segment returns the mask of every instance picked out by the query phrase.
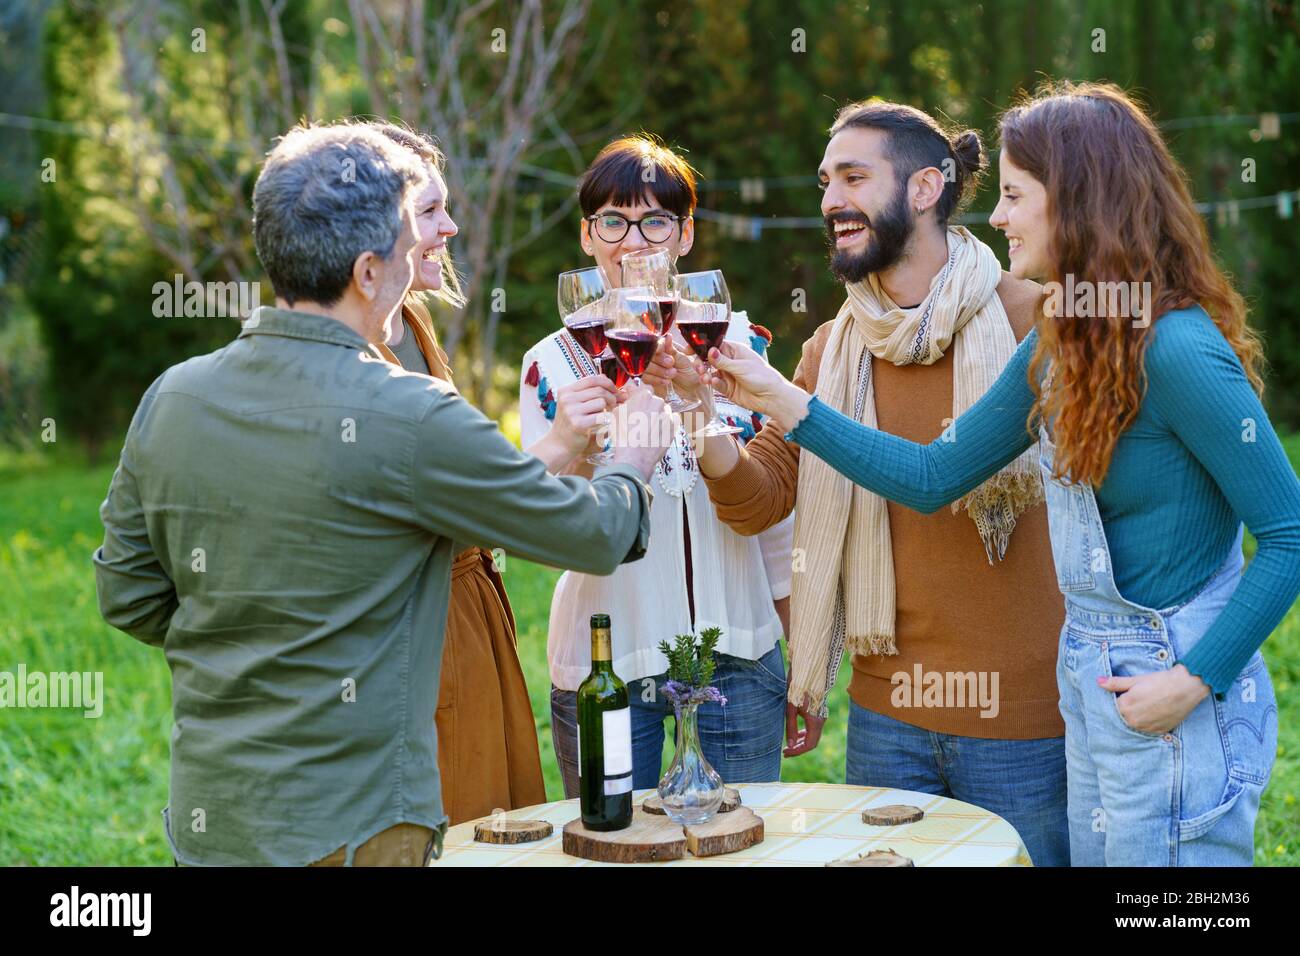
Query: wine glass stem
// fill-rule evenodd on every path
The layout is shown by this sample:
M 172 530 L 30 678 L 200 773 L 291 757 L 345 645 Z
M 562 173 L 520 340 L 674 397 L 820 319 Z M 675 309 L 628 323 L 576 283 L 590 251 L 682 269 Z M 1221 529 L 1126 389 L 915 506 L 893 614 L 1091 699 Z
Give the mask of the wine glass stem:
M 665 398 L 672 404 L 676 404 L 679 400 L 671 381 L 666 382 Z M 671 333 L 665 333 L 663 338 L 667 340 L 669 349 L 671 349 Z

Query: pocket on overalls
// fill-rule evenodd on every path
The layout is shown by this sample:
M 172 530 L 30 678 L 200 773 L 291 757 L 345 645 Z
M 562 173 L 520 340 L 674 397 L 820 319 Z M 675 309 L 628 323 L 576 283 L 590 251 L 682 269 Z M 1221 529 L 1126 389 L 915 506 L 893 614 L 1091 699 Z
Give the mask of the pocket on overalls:
M 1201 803 L 1196 795 L 1204 796 L 1205 785 L 1216 779 L 1223 781 L 1216 805 L 1192 817 L 1185 817 L 1178 822 L 1179 840 L 1193 840 L 1208 833 L 1248 793 L 1256 800 L 1267 784 L 1278 749 L 1278 708 L 1268 670 L 1260 653 L 1256 652 L 1220 701 L 1211 696 L 1207 702 L 1212 706 L 1219 735 L 1201 736 L 1196 747 L 1212 747 L 1217 743 L 1222 744 L 1223 754 L 1197 753 L 1189 747 L 1184 764 L 1183 795 L 1184 810 Z M 1197 779 L 1201 774 L 1210 779 Z
M 1271 681 L 1263 656 L 1257 651 L 1220 701 L 1216 701 L 1223 743 L 1230 776 L 1261 787 L 1267 784 L 1276 755 L 1278 731 L 1277 706 Z
M 1162 641 L 1134 640 L 1108 641 L 1102 645 L 1102 659 L 1107 675 L 1115 677 L 1134 677 L 1167 670 L 1171 656 L 1168 644 Z M 1119 698 L 1123 695 L 1104 690 L 1111 698 L 1111 711 L 1121 728 L 1134 735 L 1148 739 L 1163 739 L 1166 735 L 1138 730 L 1128 723 L 1119 707 Z
M 1236 778 L 1229 775 L 1220 805 L 1195 817 L 1178 821 L 1178 837 L 1180 841 L 1191 841 L 1206 834 L 1227 814 L 1232 810 L 1249 785 Z

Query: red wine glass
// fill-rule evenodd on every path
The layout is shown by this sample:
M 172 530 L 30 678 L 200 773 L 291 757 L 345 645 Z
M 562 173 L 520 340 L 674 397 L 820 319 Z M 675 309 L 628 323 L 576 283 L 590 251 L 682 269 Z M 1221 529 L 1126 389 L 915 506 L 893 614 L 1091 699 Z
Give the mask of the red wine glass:
M 674 269 L 672 260 L 665 249 L 645 249 L 633 251 L 622 258 L 621 263 L 622 287 L 649 287 L 655 291 L 659 299 L 663 335 L 669 338 L 670 345 L 678 297 L 673 285 Z M 670 380 L 666 388 L 665 397 L 673 411 L 680 413 L 698 407 L 700 401 L 683 399 L 675 390 Z
M 720 346 L 725 339 L 730 322 L 731 310 L 730 296 L 721 270 L 680 274 L 673 277 L 673 287 L 678 294 L 677 327 L 686 342 L 700 360 L 706 364 L 709 351 Z M 694 435 L 698 437 L 714 436 L 740 433 L 742 429 L 725 423 L 716 417 Z
M 596 365 L 600 368 L 600 358 L 607 350 L 604 307 L 610 289 L 602 271 L 595 266 L 561 273 L 558 279 L 557 302 L 565 327 Z M 587 463 L 598 466 L 613 463 L 614 457 L 606 440 L 604 449 L 586 458 Z
M 657 294 L 651 286 L 620 287 L 611 292 L 606 309 L 606 335 L 608 343 L 621 366 L 636 386 L 641 386 L 641 376 L 648 367 L 658 346 L 662 328 L 662 316 Z

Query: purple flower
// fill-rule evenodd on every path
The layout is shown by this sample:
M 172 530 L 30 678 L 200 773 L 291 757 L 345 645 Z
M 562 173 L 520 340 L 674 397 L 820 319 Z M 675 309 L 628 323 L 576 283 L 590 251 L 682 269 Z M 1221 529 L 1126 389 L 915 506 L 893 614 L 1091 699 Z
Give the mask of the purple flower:
M 674 705 L 678 709 L 685 705 L 716 702 L 725 707 L 727 700 L 715 686 L 700 688 L 694 688 L 680 682 L 668 679 L 661 687 L 661 691 Z
M 725 706 L 727 702 L 727 698 L 714 686 L 709 686 L 698 691 L 704 701 L 714 701 L 719 703 L 720 705 Z

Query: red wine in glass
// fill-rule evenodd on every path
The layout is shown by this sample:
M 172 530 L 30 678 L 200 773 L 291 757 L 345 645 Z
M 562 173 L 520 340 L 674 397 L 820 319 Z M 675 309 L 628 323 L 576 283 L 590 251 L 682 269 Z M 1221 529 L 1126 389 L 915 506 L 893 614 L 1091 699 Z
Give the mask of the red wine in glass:
M 638 378 L 645 372 L 658 347 L 659 337 L 655 332 L 627 329 L 620 329 L 607 332 L 607 339 L 620 365 L 629 377 Z
M 574 339 L 594 361 L 607 351 L 603 303 L 611 288 L 603 270 L 597 267 L 588 267 L 560 273 L 557 283 L 557 306 L 566 328 Z M 614 454 L 607 449 L 588 456 L 585 461 L 596 466 L 612 463 Z M 594 436 L 605 443 L 601 431 L 597 430 Z
M 571 324 L 566 327 L 590 357 L 597 358 L 606 350 L 607 345 L 605 324 L 603 320 Z
M 621 388 L 630 378 L 619 363 L 616 356 L 608 351 L 599 358 L 602 373 L 613 383 L 616 388 Z
M 675 296 L 661 296 L 658 298 L 662 320 L 662 334 L 669 335 L 672 329 L 676 311 L 677 299 Z
M 724 340 L 729 324 L 728 320 L 710 318 L 706 320 L 685 320 L 680 323 L 679 328 L 684 338 L 698 357 L 703 361 L 707 361 L 710 350 L 719 347 Z
M 696 273 L 679 276 L 675 279 L 675 286 L 679 294 L 677 325 L 684 339 L 701 362 L 707 365 L 710 350 L 722 347 L 730 322 L 730 300 L 720 273 L 715 270 L 707 273 Z M 694 437 L 716 436 L 739 433 L 741 429 L 720 420 L 715 416 L 705 427 L 694 433 Z
M 674 291 L 668 295 L 659 297 L 663 335 L 668 338 L 669 355 L 673 347 L 671 333 L 678 311 L 679 295 Z M 673 411 L 680 413 L 697 408 L 701 403 L 695 399 L 687 400 L 678 395 L 671 382 L 667 382 L 666 397 Z

